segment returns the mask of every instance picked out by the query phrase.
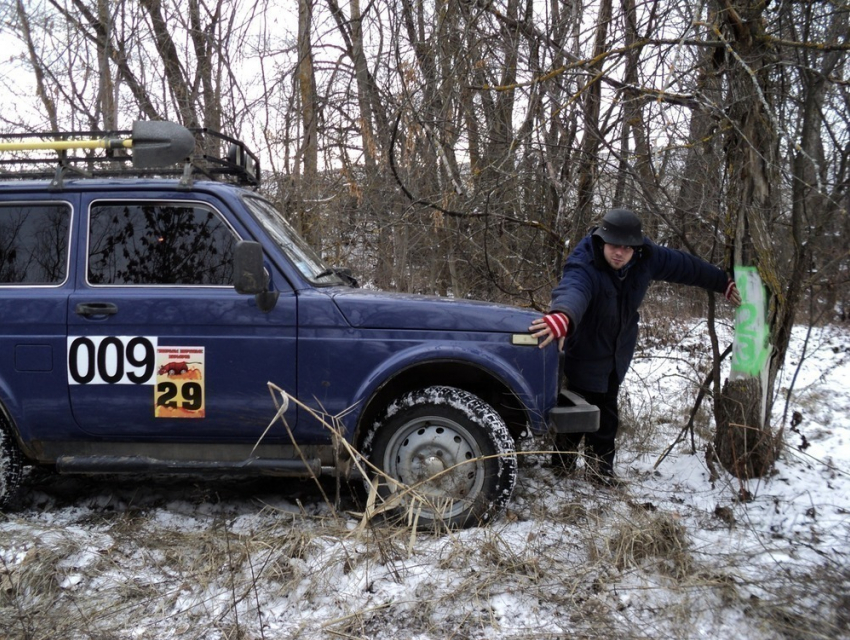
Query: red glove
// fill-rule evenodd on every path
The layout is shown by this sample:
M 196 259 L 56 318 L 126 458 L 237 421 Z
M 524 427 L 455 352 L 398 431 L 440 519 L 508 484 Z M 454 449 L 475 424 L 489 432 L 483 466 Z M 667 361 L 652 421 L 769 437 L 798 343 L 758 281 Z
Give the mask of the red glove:
M 731 277 L 728 281 L 726 290 L 725 295 L 726 300 L 736 305 L 740 305 L 742 301 L 741 297 L 734 280 Z
M 543 316 L 543 320 L 546 324 L 552 334 L 553 338 L 558 339 L 565 337 L 568 333 L 569 319 L 563 312 L 553 312 Z

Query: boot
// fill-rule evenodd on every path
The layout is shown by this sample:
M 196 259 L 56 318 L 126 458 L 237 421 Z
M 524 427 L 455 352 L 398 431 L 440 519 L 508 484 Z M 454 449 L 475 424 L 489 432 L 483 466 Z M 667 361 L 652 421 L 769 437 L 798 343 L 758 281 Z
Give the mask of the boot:
M 577 445 L 568 434 L 555 434 L 554 441 L 554 450 L 551 459 L 551 467 L 560 475 L 570 475 L 574 474 L 577 464 Z
M 620 480 L 615 474 L 613 465 L 614 457 L 614 451 L 600 456 L 594 454 L 591 458 L 591 463 L 588 468 L 588 479 L 599 486 L 614 487 L 620 486 Z

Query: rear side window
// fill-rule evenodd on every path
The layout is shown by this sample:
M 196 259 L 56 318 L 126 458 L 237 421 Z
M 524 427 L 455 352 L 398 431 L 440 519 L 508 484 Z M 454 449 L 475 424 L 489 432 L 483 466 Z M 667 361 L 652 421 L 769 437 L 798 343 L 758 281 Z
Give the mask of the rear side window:
M 150 202 L 99 202 L 92 206 L 90 216 L 88 263 L 88 280 L 91 284 L 114 285 L 232 285 L 233 271 L 233 252 L 238 239 L 230 228 L 214 210 L 198 204 Z
M 71 207 L 62 203 L 48 203 L 38 204 L 20 203 L 0 205 L 0 284 L 20 284 L 39 285 L 60 284 L 65 281 L 67 270 Z

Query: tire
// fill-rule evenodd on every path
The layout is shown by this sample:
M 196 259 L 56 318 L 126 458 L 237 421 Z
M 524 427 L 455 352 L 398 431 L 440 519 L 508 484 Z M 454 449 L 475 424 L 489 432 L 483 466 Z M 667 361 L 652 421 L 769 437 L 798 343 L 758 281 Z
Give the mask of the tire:
M 517 461 L 514 442 L 503 420 L 494 409 L 473 394 L 457 388 L 437 386 L 410 392 L 393 402 L 375 424 L 364 442 L 363 453 L 378 469 L 401 484 L 402 488 L 382 478 L 378 484 L 378 493 L 385 501 L 407 486 L 414 490 L 404 495 L 392 512 L 403 517 L 411 511 L 418 516 L 417 525 L 428 529 L 467 527 L 489 522 L 503 509 L 510 498 L 516 481 Z
M 21 481 L 23 462 L 21 453 L 6 420 L 0 415 L 0 509 L 4 509 L 16 495 Z

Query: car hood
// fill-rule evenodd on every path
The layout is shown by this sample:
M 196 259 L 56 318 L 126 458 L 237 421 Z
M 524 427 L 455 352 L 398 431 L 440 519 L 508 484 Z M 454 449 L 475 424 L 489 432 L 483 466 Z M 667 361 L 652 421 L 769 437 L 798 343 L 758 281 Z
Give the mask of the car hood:
M 479 331 L 513 333 L 527 333 L 531 320 L 540 316 L 540 313 L 500 304 L 423 295 L 407 294 L 357 289 L 343 289 L 332 294 L 332 298 L 349 323 L 358 328 L 422 330 Z

